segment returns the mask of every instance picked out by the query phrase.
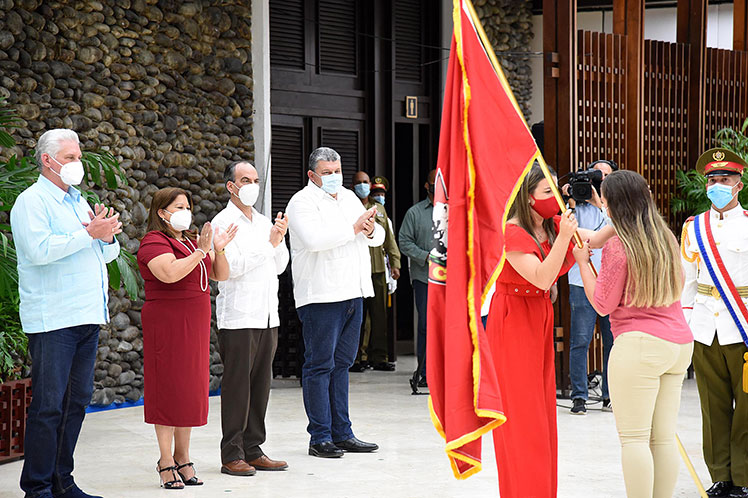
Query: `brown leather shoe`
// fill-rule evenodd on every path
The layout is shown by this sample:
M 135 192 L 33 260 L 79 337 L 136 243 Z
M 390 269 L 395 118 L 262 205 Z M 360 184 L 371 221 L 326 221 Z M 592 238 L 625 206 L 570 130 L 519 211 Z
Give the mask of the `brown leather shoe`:
M 239 459 L 226 463 L 224 463 L 221 468 L 221 473 L 230 475 L 235 476 L 251 476 L 256 474 L 256 469 L 243 460 Z
M 283 461 L 279 461 L 273 460 L 265 455 L 264 455 L 247 463 L 253 466 L 258 470 L 263 471 L 274 471 L 285 470 L 288 466 L 287 462 Z

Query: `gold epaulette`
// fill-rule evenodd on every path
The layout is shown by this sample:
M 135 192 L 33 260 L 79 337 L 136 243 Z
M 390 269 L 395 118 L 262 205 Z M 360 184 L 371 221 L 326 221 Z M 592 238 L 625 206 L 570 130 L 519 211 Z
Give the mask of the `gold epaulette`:
M 686 253 L 690 252 L 686 250 L 686 246 L 690 245 L 690 241 L 688 235 L 688 228 L 689 224 L 693 221 L 694 217 L 691 217 L 684 223 L 681 236 L 681 252 L 682 256 L 687 262 L 692 263 L 699 259 L 699 254 L 697 251 L 690 256 Z

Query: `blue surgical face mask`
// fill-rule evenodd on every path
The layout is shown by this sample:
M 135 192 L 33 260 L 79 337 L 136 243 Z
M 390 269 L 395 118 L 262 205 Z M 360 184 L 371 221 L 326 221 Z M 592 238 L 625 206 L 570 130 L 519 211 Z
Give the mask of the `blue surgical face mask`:
M 363 199 L 369 196 L 370 192 L 370 187 L 369 183 L 361 183 L 354 185 L 353 189 L 356 194 L 359 198 Z
M 722 184 L 716 184 L 707 188 L 707 196 L 717 209 L 721 209 L 728 205 L 737 194 L 733 194 L 733 186 L 729 186 Z
M 384 207 L 385 201 L 385 196 L 381 195 L 375 195 L 377 196 L 372 196 L 372 200 L 373 200 L 383 205 Z
M 319 175 L 315 172 L 316 175 L 320 177 L 322 184 L 322 190 L 330 194 L 337 194 L 343 184 L 343 175 L 339 173 L 336 173 L 328 175 Z

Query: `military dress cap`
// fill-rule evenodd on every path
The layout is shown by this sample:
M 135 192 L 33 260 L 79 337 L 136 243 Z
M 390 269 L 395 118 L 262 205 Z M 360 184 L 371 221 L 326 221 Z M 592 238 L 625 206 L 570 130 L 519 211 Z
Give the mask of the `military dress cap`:
M 742 175 L 747 162 L 735 153 L 725 148 L 712 148 L 703 153 L 696 162 L 696 170 L 706 176 L 717 176 L 735 174 Z
M 389 181 L 385 177 L 381 176 L 376 176 L 372 179 L 371 190 L 384 190 L 385 192 L 389 190 Z

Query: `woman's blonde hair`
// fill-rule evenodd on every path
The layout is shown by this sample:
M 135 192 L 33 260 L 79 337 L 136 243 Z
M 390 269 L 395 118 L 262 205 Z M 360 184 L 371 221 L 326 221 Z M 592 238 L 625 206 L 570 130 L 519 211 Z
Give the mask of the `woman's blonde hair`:
M 532 215 L 532 208 L 530 204 L 530 198 L 534 193 L 538 185 L 545 177 L 541 168 L 537 162 L 532 167 L 525 177 L 509 210 L 508 218 L 516 218 L 519 226 L 529 233 L 531 237 L 539 243 L 534 233 L 534 223 Z M 552 246 L 556 238 L 555 224 L 553 218 L 543 220 L 543 227 L 547 235 L 549 244 Z M 555 171 L 548 165 L 549 170 L 553 176 L 556 176 Z
M 655 307 L 671 305 L 680 299 L 684 282 L 683 271 L 676 239 L 657 209 L 645 179 L 640 175 L 632 171 L 620 170 L 607 175 L 601 186 L 602 194 L 607 203 L 609 217 L 625 249 L 628 273 L 626 285 L 627 305 L 637 307 Z

